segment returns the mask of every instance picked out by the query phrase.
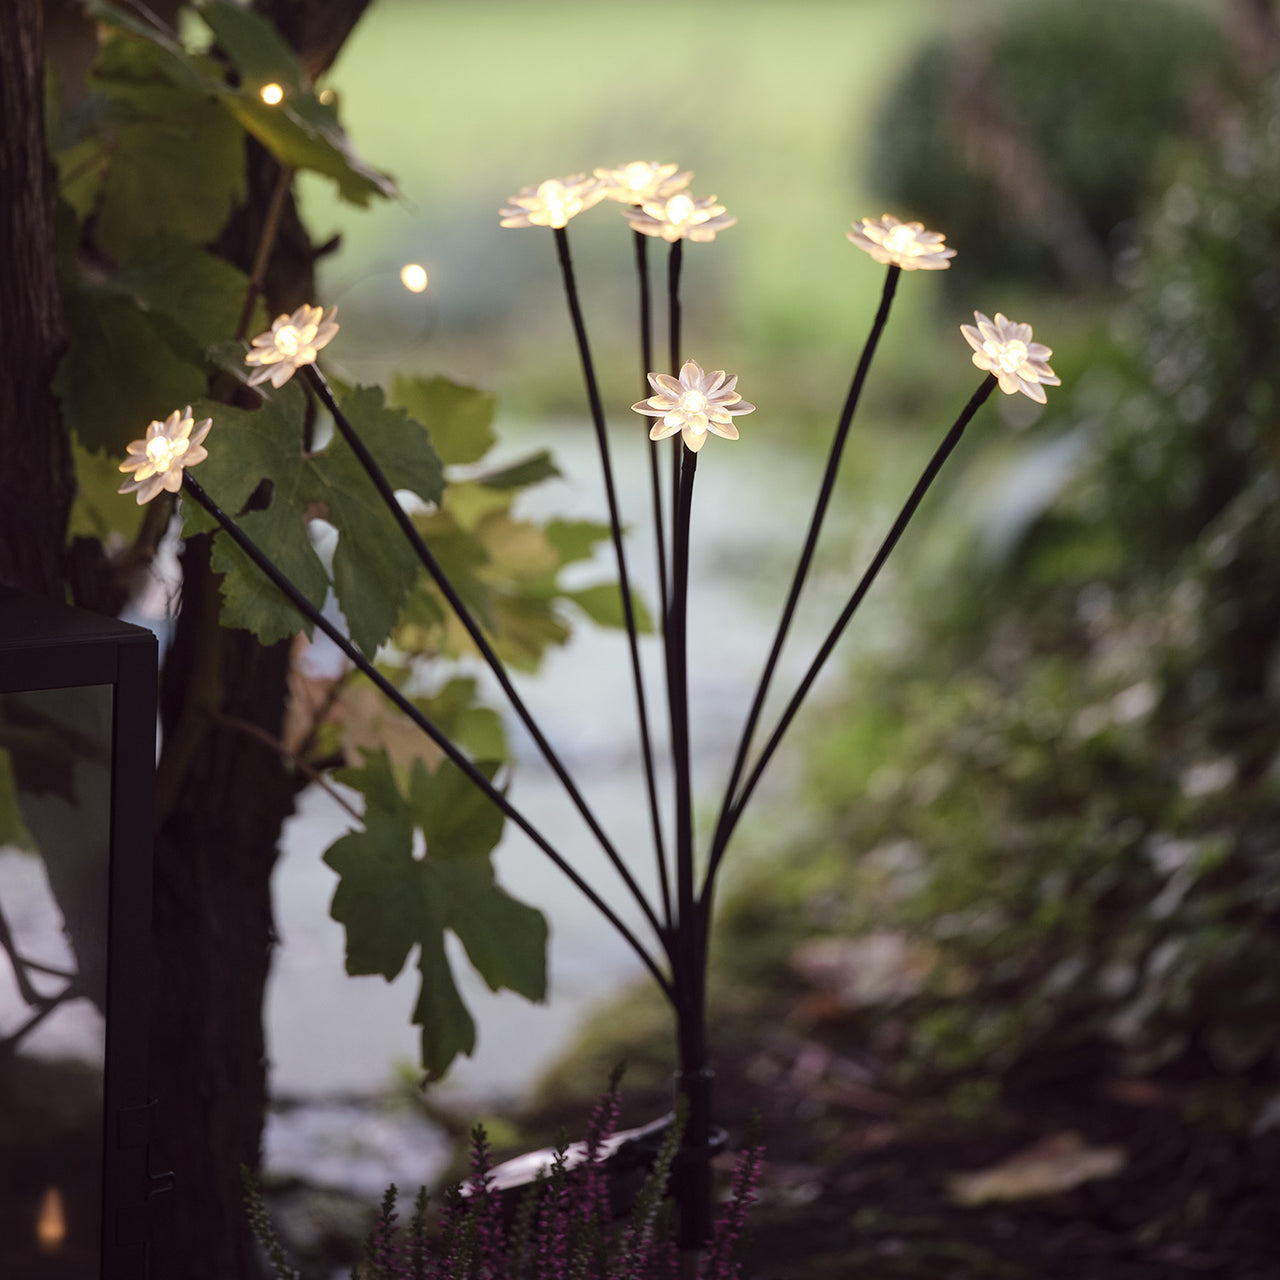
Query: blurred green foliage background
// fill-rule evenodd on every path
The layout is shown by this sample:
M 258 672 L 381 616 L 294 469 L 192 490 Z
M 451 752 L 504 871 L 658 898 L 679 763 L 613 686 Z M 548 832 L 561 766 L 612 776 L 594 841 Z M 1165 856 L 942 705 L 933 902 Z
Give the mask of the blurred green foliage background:
M 421 360 L 499 391 L 505 414 L 536 418 L 578 411 L 572 349 L 547 338 L 561 308 L 551 251 L 497 228 L 497 206 L 523 184 L 642 157 L 694 168 L 696 194 L 717 193 L 740 224 L 687 255 L 688 348 L 743 374 L 778 447 L 820 451 L 875 297 L 881 270 L 843 241 L 850 219 L 887 209 L 943 230 L 960 254 L 948 278 L 905 281 L 855 438 L 843 499 L 875 525 L 889 480 L 907 480 L 974 374 L 954 327 L 975 307 L 1033 322 L 1065 384 L 1044 413 L 1002 397 L 988 416 L 1028 432 L 1002 435 L 990 422 L 945 483 L 895 572 L 895 621 L 854 654 L 848 686 L 810 740 L 807 808 L 758 818 L 749 870 L 738 875 L 725 967 L 776 984 L 802 941 L 900 929 L 930 956 L 922 985 L 878 1010 L 915 1068 L 965 1075 L 1086 1043 L 1117 1070 L 1173 1069 L 1274 1084 L 1280 1012 L 1277 719 L 1276 427 L 1280 121 L 1261 43 L 1246 57 L 1236 27 L 1249 6 L 1151 2 L 762 4 L 627 5 L 394 5 L 383 0 L 340 65 L 353 134 L 397 171 L 407 203 L 347 222 L 320 184 L 307 190 L 313 224 L 344 236 L 329 286 L 361 340 L 360 373 Z M 571 228 L 611 404 L 632 399 L 630 244 L 603 212 Z M 433 279 L 425 301 L 400 294 L 395 270 L 421 260 Z

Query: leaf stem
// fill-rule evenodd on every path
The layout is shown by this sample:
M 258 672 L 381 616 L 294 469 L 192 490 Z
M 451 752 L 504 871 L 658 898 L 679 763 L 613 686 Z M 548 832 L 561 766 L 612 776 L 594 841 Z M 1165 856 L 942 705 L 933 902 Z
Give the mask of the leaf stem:
M 835 432 L 805 541 L 767 660 L 759 680 L 740 739 L 722 802 L 713 844 L 719 842 L 722 829 L 728 820 L 759 718 L 813 558 L 849 431 L 869 368 L 888 317 L 902 268 L 889 265 L 879 307 L 857 365 Z
M 282 165 L 271 198 L 257 245 L 245 299 L 233 339 L 238 342 L 243 341 L 247 336 L 253 313 L 253 308 L 262 292 L 269 258 L 278 231 L 286 197 L 289 191 L 295 171 L 291 166 Z
M 298 753 L 290 750 L 282 741 L 264 729 L 239 717 L 219 712 L 215 717 L 217 724 L 253 738 L 277 753 L 282 759 L 287 761 L 323 790 L 358 823 L 363 821 L 362 815 L 348 802 L 328 779 Z
M 353 643 L 318 610 L 226 513 L 222 511 L 188 471 L 183 473 L 183 487 L 221 526 L 231 538 L 307 620 L 320 629 L 402 713 L 409 717 L 504 815 L 514 822 L 600 911 L 641 960 L 669 1001 L 675 1002 L 671 983 L 629 928 L 577 872 L 438 727 L 392 684 Z
M 408 514 L 398 500 L 388 479 L 338 404 L 321 372 L 315 364 L 304 367 L 308 383 L 333 417 L 336 426 L 375 486 L 383 501 L 434 583 L 444 596 L 497 680 L 508 700 L 644 914 L 660 940 L 665 944 L 665 931 L 616 849 L 602 828 L 557 754 L 547 740 L 510 679 L 503 664 L 469 609 L 460 597 Z
M 572 325 L 579 352 L 591 415 L 600 455 L 628 641 L 653 837 L 660 861 L 665 865 L 660 815 L 658 804 L 651 737 L 638 646 L 636 623 L 623 543 L 621 524 L 610 458 L 604 415 L 578 296 L 566 230 L 560 226 L 554 230 L 558 258 Z
M 882 544 L 823 643 L 775 728 L 714 842 L 702 891 L 703 914 L 708 917 L 714 877 L 728 841 L 767 764 L 840 637 L 897 544 L 935 478 L 960 440 L 969 422 L 997 385 L 996 376 L 988 374 L 955 421 L 931 458 Z

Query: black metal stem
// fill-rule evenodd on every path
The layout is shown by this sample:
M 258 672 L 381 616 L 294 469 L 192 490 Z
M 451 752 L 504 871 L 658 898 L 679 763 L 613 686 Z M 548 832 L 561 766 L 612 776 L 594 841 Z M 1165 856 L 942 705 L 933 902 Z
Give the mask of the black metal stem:
M 538 746 L 543 755 L 665 947 L 665 931 L 616 849 L 603 830 L 560 759 L 542 732 L 509 678 L 504 666 L 469 609 L 459 596 L 407 512 L 396 498 L 393 487 L 337 403 L 323 375 L 315 364 L 304 367 L 309 384 L 331 414 L 338 429 L 375 486 L 389 511 L 431 578 L 444 596 L 488 665 L 514 710 Z
M 895 547 L 938 473 L 958 443 L 969 422 L 997 385 L 996 376 L 988 374 L 953 424 L 930 460 L 908 499 L 834 625 L 827 636 L 761 753 L 712 849 L 702 893 L 703 917 L 709 916 L 713 880 L 728 841 L 766 766 L 837 642 Z
M 747 719 L 741 734 L 721 805 L 713 844 L 718 842 L 721 830 L 728 820 L 759 718 L 813 558 L 849 431 L 869 368 L 888 317 L 902 268 L 889 265 L 878 310 L 860 356 L 835 432 L 805 541 L 767 660 L 756 689 Z
M 637 230 L 633 234 L 639 289 L 639 328 L 640 334 L 642 399 L 647 399 L 652 391 L 646 375 L 653 370 L 652 355 L 652 302 L 648 266 L 648 237 Z M 668 581 L 665 527 L 657 446 L 652 443 L 647 447 L 654 526 L 661 634 L 666 636 L 668 621 Z M 673 923 L 671 893 L 664 845 L 660 827 L 655 834 L 655 856 L 666 925 L 670 929 Z
M 648 265 L 648 237 L 636 230 L 634 236 L 637 272 L 639 281 L 639 316 L 641 351 L 641 381 L 643 388 L 642 398 L 648 398 L 653 392 L 646 375 L 654 371 L 652 344 L 652 301 Z M 649 452 L 661 613 L 664 631 L 668 604 L 669 584 L 665 528 L 657 449 L 653 448 Z
M 677 958 L 674 974 L 680 1071 L 679 1086 L 688 1103 L 688 1119 L 682 1141 L 682 1159 L 674 1185 L 679 1210 L 679 1249 L 690 1257 L 705 1246 L 711 1235 L 711 1183 L 708 1146 L 711 1129 L 712 1076 L 707 1067 L 705 1012 L 705 932 L 695 893 L 690 730 L 688 700 L 687 615 L 691 510 L 698 456 L 676 437 L 683 460 L 674 511 L 672 589 L 667 646 L 670 666 L 673 721 L 673 760 L 676 786 Z
M 652 747 L 632 597 L 623 543 L 622 530 L 610 458 L 604 414 L 577 291 L 566 231 L 564 227 L 554 228 L 558 257 L 573 329 L 579 352 L 591 415 L 600 455 L 630 656 L 652 830 L 655 846 L 660 847 L 661 825 L 656 786 Z
M 571 866 L 443 732 L 391 683 L 353 643 L 316 608 L 187 472 L 183 472 L 183 487 L 221 526 L 250 560 L 259 568 L 305 618 L 329 637 L 355 666 L 402 712 L 416 724 L 484 795 L 534 842 L 594 905 L 632 948 L 670 1002 L 676 1003 L 671 983 L 630 929 Z
M 671 669 L 671 694 L 673 717 L 673 736 L 672 745 L 676 809 L 677 926 L 682 963 L 695 967 L 696 955 L 690 946 L 696 923 L 693 857 L 693 828 L 687 649 L 687 615 L 689 544 L 692 498 L 698 454 L 686 448 L 675 509 L 672 592 L 667 643 Z
M 670 374 L 677 379 L 683 363 L 681 357 L 682 321 L 679 291 L 683 254 L 683 240 L 677 240 L 671 244 L 668 257 L 667 295 L 668 299 L 668 339 Z M 672 495 L 673 510 L 680 484 L 681 461 L 684 449 L 681 437 L 677 435 L 672 439 L 670 447 L 670 491 Z

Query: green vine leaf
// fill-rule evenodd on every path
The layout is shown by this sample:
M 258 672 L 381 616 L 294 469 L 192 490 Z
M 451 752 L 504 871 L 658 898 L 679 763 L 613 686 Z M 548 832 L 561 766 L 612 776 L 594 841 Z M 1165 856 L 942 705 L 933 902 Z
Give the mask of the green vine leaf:
M 202 91 L 206 86 L 206 75 L 198 69 L 192 57 L 178 41 L 170 38 L 165 31 L 154 24 L 103 0 L 89 0 L 84 7 L 88 15 L 122 32 L 127 32 L 155 50 L 158 64 L 172 84 Z
M 120 34 L 106 45 L 131 49 L 130 57 L 147 57 L 157 76 L 166 81 L 181 138 L 181 117 L 204 110 L 210 123 L 217 117 L 242 154 L 244 133 L 252 135 L 286 167 L 311 170 L 334 179 L 343 199 L 362 207 L 375 198 L 392 198 L 397 192 L 392 180 L 360 159 L 343 130 L 334 107 L 320 101 L 296 55 L 267 19 L 247 7 L 224 0 L 213 0 L 198 9 L 220 47 L 234 62 L 240 81 L 239 87 L 227 86 L 224 69 L 210 59 L 191 54 L 161 30 L 110 4 L 96 2 L 90 11 Z M 183 175 L 206 159 L 205 150 L 188 139 L 186 153 L 172 171 Z M 179 183 L 173 184 L 172 203 L 185 205 L 192 217 L 198 214 L 201 202 Z M 280 105 L 267 105 L 259 95 L 263 83 L 278 82 L 286 94 Z M 151 114 L 159 101 L 154 91 L 133 104 Z M 222 208 L 214 232 L 220 228 L 229 209 Z M 190 236 L 199 243 L 210 239 L 212 234 Z M 243 181 L 243 160 L 237 162 L 237 175 Z
M 620 589 L 616 583 L 606 583 L 574 591 L 565 592 L 565 597 L 572 601 L 599 625 L 615 628 L 626 626 Z M 647 608 L 637 593 L 633 591 L 631 603 L 637 631 L 648 634 L 653 630 L 653 623 Z
M 306 455 L 303 448 L 304 395 L 292 383 L 274 394 L 258 410 L 241 410 L 214 403 L 200 403 L 195 417 L 213 417 L 208 460 L 201 465 L 200 482 L 223 510 L 236 517 L 264 480 L 270 483 L 265 505 L 237 517 L 241 526 L 317 609 L 322 605 L 331 580 L 311 543 L 306 522 L 320 515 L 339 531 L 332 576 L 333 589 L 353 640 L 370 657 L 389 636 L 419 573 L 418 560 L 350 448 L 337 435 L 324 451 Z M 443 489 L 442 471 L 425 430 L 400 410 L 386 408 L 379 388 L 357 388 L 342 399 L 342 407 L 397 489 L 409 489 L 427 502 L 439 502 Z M 223 624 L 250 630 L 267 644 L 310 629 L 262 573 L 223 533 L 215 539 L 214 566 L 223 574 Z M 194 504 L 188 504 L 191 532 L 213 529 L 212 519 Z
M 80 536 L 92 537 L 106 544 L 112 534 L 118 534 L 127 542 L 132 542 L 140 530 L 146 510 L 134 501 L 125 501 L 117 491 L 126 478 L 117 467 L 123 454 L 88 451 L 74 435 L 71 442 L 77 486 L 68 526 L 68 539 Z
M 493 395 L 437 376 L 430 378 L 396 377 L 393 384 L 392 402 L 403 407 L 427 427 L 437 453 L 445 465 L 466 465 L 480 461 L 496 441 L 493 425 L 496 401 Z
M 556 519 L 545 525 L 544 533 L 556 551 L 563 565 L 589 560 L 593 557 L 597 546 L 610 537 L 610 527 L 606 524 L 588 521 L 568 521 Z
M 323 103 L 311 87 L 302 63 L 268 20 L 249 8 L 226 0 L 209 0 L 198 11 L 241 74 L 240 90 L 223 92 L 222 102 L 237 121 L 284 165 L 320 173 L 336 181 L 341 198 L 362 208 L 375 198 L 393 198 L 397 191 L 391 178 L 371 167 L 356 154 L 341 126 L 334 106 Z M 281 103 L 271 106 L 261 99 L 260 88 L 267 83 L 279 83 L 285 95 Z
M 501 490 L 510 490 L 528 487 L 546 480 L 561 477 L 562 473 L 554 463 L 550 451 L 544 450 L 496 470 L 475 477 L 474 483 L 490 489 Z
M 249 288 L 248 276 L 229 262 L 178 236 L 162 233 L 153 238 L 146 255 L 128 262 L 102 286 L 104 292 L 132 299 L 145 312 L 163 317 L 167 328 L 184 355 L 196 362 L 203 362 L 207 349 L 222 341 L 235 331 Z M 260 300 L 251 321 L 251 333 L 267 327 L 264 308 Z
M 494 709 L 478 704 L 478 686 L 475 678 L 458 676 L 450 680 L 432 697 L 415 699 L 416 705 L 456 744 L 469 753 L 473 759 L 500 760 L 507 757 L 508 749 L 502 718 Z
M 416 944 L 421 984 L 412 1019 L 422 1030 L 422 1061 L 430 1079 L 440 1078 L 457 1055 L 472 1053 L 476 1028 L 459 994 L 443 941 L 447 930 L 459 937 L 470 961 L 492 990 L 509 989 L 538 1002 L 546 997 L 546 925 L 540 913 L 510 897 L 496 884 L 490 856 L 504 826 L 501 813 L 446 759 L 430 774 L 419 759 L 411 771 L 407 799 L 398 788 L 386 752 L 364 753 L 364 767 L 340 772 L 338 778 L 365 793 L 365 829 L 342 837 L 324 854 L 324 861 L 340 876 L 330 913 L 346 929 L 348 974 L 380 974 L 389 981 L 398 976 Z M 414 855 L 414 830 L 421 831 L 425 842 L 423 856 Z M 491 778 L 496 765 L 480 767 Z
M 100 287 L 70 287 L 65 294 L 67 349 L 52 381 L 52 389 L 60 399 L 64 420 L 87 449 L 124 457 L 127 442 L 142 437 L 149 422 L 197 400 L 206 392 L 206 376 L 203 366 L 173 348 L 170 327 L 161 316 L 144 313 L 132 301 Z
M 90 85 L 109 99 L 115 141 L 100 191 L 94 227 L 96 240 L 109 255 L 121 262 L 148 250 L 155 235 L 176 234 L 196 244 L 208 243 L 221 231 L 233 207 L 244 200 L 244 132 L 211 93 L 217 82 L 208 77 L 198 85 L 173 82 L 173 53 L 154 41 L 118 33 L 104 44 L 90 78 Z M 200 75 L 200 60 L 188 59 L 184 64 L 192 75 Z

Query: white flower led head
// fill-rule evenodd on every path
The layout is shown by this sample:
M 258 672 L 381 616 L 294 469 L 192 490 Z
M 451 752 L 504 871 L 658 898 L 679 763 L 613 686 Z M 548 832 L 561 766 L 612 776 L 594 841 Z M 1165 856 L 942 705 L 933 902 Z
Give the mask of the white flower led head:
M 637 205 L 649 201 L 664 201 L 687 186 L 693 176 L 691 171 L 677 173 L 678 165 L 636 161 L 615 169 L 599 168 L 595 169 L 595 177 L 606 185 L 605 198 L 622 203 Z
M 162 490 L 175 493 L 181 488 L 183 469 L 205 460 L 209 455 L 201 445 L 212 425 L 211 417 L 194 423 L 191 406 L 187 406 L 183 411 L 175 411 L 164 421 L 151 421 L 144 439 L 127 444 L 128 458 L 118 466 L 120 471 L 134 473 L 119 489 L 120 494 L 136 493 L 139 506 L 149 502 Z
M 685 238 L 699 242 L 712 241 L 717 232 L 734 224 L 737 218 L 726 214 L 724 206 L 715 203 L 715 196 L 697 199 L 682 191 L 665 199 L 646 201 L 637 207 L 625 208 L 623 212 L 635 230 L 650 236 L 660 236 L 669 243 Z
M 570 218 L 598 203 L 606 196 L 607 189 L 603 183 L 584 174 L 578 174 L 561 180 L 549 179 L 536 187 L 528 186 L 510 198 L 510 206 L 500 210 L 501 226 L 507 228 L 538 226 L 564 228 Z
M 961 330 L 973 350 L 972 360 L 975 366 L 996 375 L 1001 390 L 1007 394 L 1021 393 L 1042 404 L 1046 402 L 1045 385 L 1058 386 L 1060 382 L 1046 361 L 1052 354 L 1051 348 L 1032 341 L 1032 329 L 1028 324 L 1015 324 L 998 312 L 993 321 L 983 314 L 975 311 L 977 326 L 961 325 Z
M 651 427 L 649 439 L 660 440 L 681 431 L 685 446 L 697 453 L 706 442 L 708 431 L 730 440 L 739 439 L 739 433 L 731 417 L 753 412 L 755 406 L 744 401 L 735 390 L 737 376 L 727 377 L 723 370 L 706 374 L 696 362 L 689 360 L 682 367 L 678 380 L 666 374 L 650 373 L 646 376 L 656 394 L 632 406 L 635 412 L 663 419 Z
M 903 223 L 888 213 L 877 219 L 863 218 L 854 223 L 846 238 L 870 254 L 876 262 L 897 266 L 903 270 L 932 270 L 947 269 L 956 250 L 944 246 L 944 234 L 926 230 L 920 222 Z
M 253 338 L 250 351 L 245 356 L 246 365 L 261 366 L 248 378 L 248 385 L 256 385 L 269 379 L 274 388 L 282 387 L 299 368 L 316 360 L 317 352 L 332 340 L 340 328 L 334 318 L 337 308 L 332 306 L 326 315 L 320 306 L 311 306 L 304 304 L 291 315 L 281 315 L 274 321 L 270 330 Z

